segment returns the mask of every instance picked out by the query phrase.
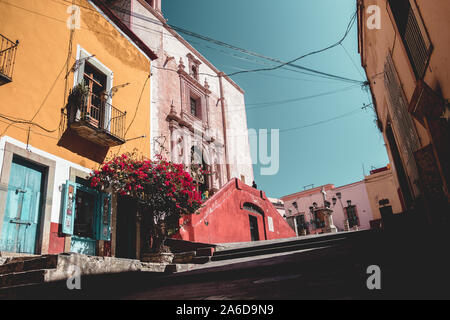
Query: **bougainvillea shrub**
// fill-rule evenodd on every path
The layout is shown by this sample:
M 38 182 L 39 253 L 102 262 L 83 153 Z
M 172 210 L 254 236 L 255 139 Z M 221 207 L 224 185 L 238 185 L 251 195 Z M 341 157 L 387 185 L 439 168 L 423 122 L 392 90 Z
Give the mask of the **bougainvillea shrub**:
M 164 246 L 164 240 L 169 236 L 177 232 L 180 227 L 179 222 L 180 218 L 186 215 L 195 213 L 202 206 L 202 200 L 197 184 L 182 164 L 177 164 L 167 161 L 158 155 L 154 161 L 138 157 L 136 153 L 125 153 L 102 164 L 99 169 L 93 172 L 90 177 L 91 186 L 100 190 L 110 190 L 122 196 L 131 198 L 137 201 L 140 214 L 142 218 L 143 232 L 148 232 L 145 245 L 153 252 L 160 252 Z M 128 214 L 135 214 L 134 211 Z

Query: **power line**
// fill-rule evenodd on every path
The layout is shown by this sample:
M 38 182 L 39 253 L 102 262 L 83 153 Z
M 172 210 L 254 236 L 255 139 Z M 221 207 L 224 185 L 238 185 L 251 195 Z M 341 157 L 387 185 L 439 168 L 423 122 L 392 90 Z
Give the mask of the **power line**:
M 243 53 L 273 62 L 280 63 L 280 65 L 270 68 L 248 70 L 227 74 L 227 76 L 231 76 L 246 72 L 271 71 L 288 65 L 297 68 L 307 71 L 336 78 L 337 79 L 359 83 L 362 81 L 347 78 L 327 73 L 293 64 L 297 61 L 313 54 L 320 53 L 335 47 L 344 41 L 356 20 L 356 11 L 351 18 L 344 36 L 338 43 L 321 50 L 311 52 L 300 57 L 287 62 L 274 58 L 268 57 L 252 51 L 248 50 L 202 35 L 177 26 L 167 23 L 168 26 L 175 31 L 197 38 Z M 113 7 L 116 10 L 142 20 L 163 26 L 165 25 L 158 20 L 157 20 L 135 13 L 123 8 Z M 148 27 L 137 25 L 142 28 L 146 29 Z
M 281 133 L 289 132 L 298 130 L 315 126 L 323 124 L 353 115 L 354 114 L 361 112 L 362 110 L 363 109 L 359 108 L 346 113 L 340 115 L 335 117 L 320 121 L 306 125 L 291 128 L 287 129 L 281 129 L 280 132 Z
M 289 66 L 316 74 L 339 80 L 355 83 L 363 84 L 365 82 L 357 80 L 331 74 L 294 64 L 294 62 L 311 55 L 318 53 L 323 52 L 336 46 L 342 42 L 345 39 L 356 19 L 356 13 L 352 16 L 345 34 L 341 41 L 334 45 L 328 47 L 324 49 L 312 52 L 288 62 L 283 61 L 278 59 L 265 56 L 258 53 L 235 46 L 222 41 L 211 38 L 191 31 L 168 23 L 163 23 L 159 20 L 148 17 L 117 6 L 112 6 L 112 8 L 122 13 L 147 22 L 161 26 L 169 26 L 172 30 L 219 45 L 233 50 L 280 64 L 280 65 L 274 67 L 241 71 L 228 74 L 226 75 L 230 77 L 242 73 L 265 71 L 275 70 L 289 65 Z M 143 29 L 161 33 L 164 34 L 164 32 L 133 23 L 133 25 Z M 96 10 L 86 7 L 82 8 L 96 12 Z M 213 77 L 217 77 L 217 75 L 203 74 Z M 166 35 L 174 37 L 171 33 Z M 60 1 L 68 2 L 68 0 L 62 0 Z
M 243 53 L 281 64 L 270 68 L 264 68 L 249 70 L 243 70 L 227 75 L 230 76 L 244 73 L 264 71 L 270 71 L 282 68 L 288 66 L 307 71 L 325 77 L 361 84 L 365 84 L 365 82 L 334 75 L 297 65 L 293 64 L 295 62 L 306 57 L 323 52 L 343 43 L 355 21 L 356 12 L 351 18 L 344 36 L 337 43 L 320 50 L 310 52 L 290 61 L 286 62 L 273 58 L 268 57 L 240 48 L 225 43 L 214 39 L 197 34 L 182 28 L 167 24 L 171 28 L 176 31 L 190 35 L 235 50 L 239 51 Z M 304 128 L 317 125 L 338 119 L 349 115 L 354 112 L 344 114 L 330 119 L 299 127 L 279 130 L 281 132 L 287 132 Z M 297 98 L 290 101 L 270 102 L 272 103 L 286 103 L 330 94 L 341 91 L 343 89 L 333 92 L 324 93 L 313 96 Z M 48 132 L 53 132 L 56 130 L 48 130 L 35 123 L 24 120 L 12 120 L 4 117 L 3 118 L 16 123 L 25 123 L 36 126 Z M 23 8 L 16 6 L 15 7 L 64 23 L 64 21 Z M 96 10 L 87 7 L 86 9 L 97 12 Z M 209 76 L 217 77 L 217 75 L 206 74 Z M 164 24 L 158 21 L 162 27 Z M 160 69 L 169 70 L 165 68 L 158 68 Z M 11 5 L 10 3 L 4 2 L 5 3 Z M 148 28 L 141 26 L 143 28 L 148 29 Z M 177 72 L 177 70 L 170 70 L 173 71 Z M 39 113 L 40 108 L 38 110 Z
M 357 71 L 361 76 L 363 79 L 364 77 L 364 76 L 351 56 L 348 51 L 344 46 L 342 43 L 340 45 L 346 54 Z
M 306 100 L 314 98 L 321 97 L 338 93 L 343 92 L 359 87 L 359 85 L 355 85 L 337 90 L 322 93 L 314 95 L 306 96 L 293 99 L 284 100 L 280 101 L 264 102 L 251 104 L 247 104 L 247 106 L 253 106 L 255 107 L 245 108 L 248 110 L 258 109 L 258 110 L 270 107 L 274 105 L 280 105 L 289 103 L 294 102 Z
M 295 59 L 289 62 L 284 62 L 278 59 L 269 57 L 244 49 L 223 42 L 170 24 L 164 23 L 158 20 L 154 19 L 120 8 L 114 7 L 116 10 L 142 20 L 161 26 L 167 26 L 178 32 L 182 33 L 229 48 L 250 55 L 281 64 L 272 68 L 257 69 L 251 70 L 246 70 L 233 73 L 226 75 L 230 76 L 246 72 L 251 72 L 275 70 L 280 68 L 284 68 L 289 65 L 289 66 L 306 71 L 311 73 L 304 73 L 313 76 L 322 76 L 329 79 L 344 81 L 352 83 L 356 83 L 365 84 L 365 82 L 331 74 L 291 63 L 305 57 L 330 49 L 336 45 L 334 45 L 322 50 L 316 51 Z M 17 6 L 0 0 L 0 2 L 16 7 L 35 14 L 40 15 L 59 22 L 66 23 L 66 21 L 59 20 L 59 19 Z M 165 34 L 158 30 L 153 29 L 135 24 L 133 24 L 146 30 Z M 79 5 L 79 7 L 98 13 L 98 11 L 92 8 Z M 87 28 L 82 28 L 101 34 L 110 36 L 112 35 Z M 203 73 L 202 75 L 206 75 L 212 77 L 219 77 L 215 75 Z M 68 0 L 59 0 L 63 2 L 72 3 Z M 174 37 L 173 35 L 169 34 L 167 35 Z M 346 33 L 348 35 L 348 29 Z M 56 0 L 51 1 L 57 2 Z
M 228 75 L 230 76 L 235 75 L 243 73 L 254 72 L 265 71 L 269 71 L 278 69 L 286 65 L 290 65 L 291 64 L 307 57 L 313 55 L 324 52 L 337 46 L 341 44 L 345 39 L 349 33 L 351 29 L 351 28 L 356 20 L 357 15 L 356 11 L 352 16 L 348 25 L 345 33 L 343 37 L 337 42 L 327 47 L 320 50 L 313 51 L 296 58 L 290 61 L 281 64 L 272 68 L 265 68 L 243 71 L 236 72 Z M 359 82 L 361 81 L 356 81 Z

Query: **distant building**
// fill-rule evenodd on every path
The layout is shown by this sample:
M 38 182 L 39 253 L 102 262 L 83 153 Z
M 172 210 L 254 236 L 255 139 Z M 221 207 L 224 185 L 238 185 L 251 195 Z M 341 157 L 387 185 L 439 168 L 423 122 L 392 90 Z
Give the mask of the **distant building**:
M 371 207 L 374 221 L 372 221 L 373 227 L 383 226 L 383 221 L 389 221 L 394 214 L 398 214 L 402 212 L 402 207 L 399 194 L 395 184 L 394 176 L 390 165 L 385 167 L 371 171 L 369 176 L 365 176 L 364 182 L 367 190 L 367 193 Z
M 269 200 L 282 217 L 285 217 L 285 212 L 284 203 L 281 199 L 273 198 L 268 198 Z
M 303 235 L 333 232 L 328 225 L 327 216 L 331 215 L 333 224 L 339 232 L 351 230 L 361 230 L 382 227 L 382 218 L 386 218 L 391 212 L 396 213 L 400 211 L 400 201 L 392 177 L 391 170 L 387 169 L 375 170 L 368 176 L 364 180 L 338 187 L 328 184 L 281 197 L 284 202 L 287 222 L 298 235 Z
M 383 135 L 390 160 L 393 166 L 394 180 L 402 200 L 402 211 L 407 214 L 417 212 L 423 223 L 439 226 L 450 222 L 450 133 L 449 126 L 450 110 L 448 100 L 450 96 L 450 65 L 448 57 L 450 49 L 449 35 L 446 31 L 450 29 L 450 1 L 410 0 L 357 0 L 357 5 L 359 24 L 359 51 L 361 55 L 361 62 L 367 74 L 374 103 L 378 126 Z

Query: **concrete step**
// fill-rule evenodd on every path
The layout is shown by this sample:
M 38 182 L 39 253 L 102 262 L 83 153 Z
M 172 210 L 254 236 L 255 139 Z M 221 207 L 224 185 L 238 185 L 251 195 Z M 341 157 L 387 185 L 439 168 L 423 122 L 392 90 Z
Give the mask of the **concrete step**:
M 345 242 L 346 238 L 338 238 L 334 239 L 326 239 L 319 241 L 300 243 L 296 242 L 292 243 L 287 243 L 283 245 L 255 247 L 244 248 L 237 250 L 221 251 L 216 253 L 211 257 L 211 261 L 219 261 L 242 258 L 260 256 L 279 253 L 295 251 L 318 248 L 334 245 Z
M 216 246 L 213 256 L 211 257 L 211 261 L 219 261 L 233 259 L 266 255 L 286 252 L 303 250 L 331 246 L 342 245 L 346 243 L 357 243 L 361 241 L 375 240 L 380 236 L 378 232 L 370 230 L 361 231 L 342 232 L 331 234 L 316 235 L 285 239 L 272 240 L 246 243 L 220 244 Z
M 253 249 L 257 250 L 267 248 L 271 248 L 282 247 L 295 244 L 302 243 L 312 243 L 327 240 L 340 239 L 344 238 L 349 239 L 355 239 L 363 237 L 367 237 L 367 235 L 375 233 L 370 230 L 360 231 L 342 232 L 336 233 L 315 235 L 303 236 L 293 238 L 270 240 L 255 241 L 251 242 L 241 243 L 230 243 L 218 244 L 215 249 L 215 255 L 227 254 L 232 253 L 243 251 L 247 251 Z

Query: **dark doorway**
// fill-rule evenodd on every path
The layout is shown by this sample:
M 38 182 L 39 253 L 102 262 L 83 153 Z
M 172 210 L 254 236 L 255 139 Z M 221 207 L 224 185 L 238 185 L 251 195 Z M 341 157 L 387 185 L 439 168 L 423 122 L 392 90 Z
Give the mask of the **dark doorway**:
M 136 259 L 136 218 L 137 206 L 136 202 L 129 198 L 125 197 L 119 197 L 117 203 L 116 237 L 116 257 L 121 258 Z
M 393 218 L 393 213 L 392 206 L 383 206 L 385 207 L 380 207 L 379 210 L 381 215 L 383 228 L 388 228 L 391 226 Z
M 253 216 L 254 215 L 249 215 L 250 227 L 251 237 L 251 241 L 258 241 L 260 240 L 259 235 L 258 225 L 258 221 L 257 217 Z
M 405 202 L 406 210 L 408 210 L 411 205 L 413 199 L 411 191 L 409 187 L 408 178 L 401 159 L 400 154 L 394 135 L 392 128 L 389 122 L 386 129 L 386 134 L 390 148 L 394 163 L 401 190 L 404 202 Z

